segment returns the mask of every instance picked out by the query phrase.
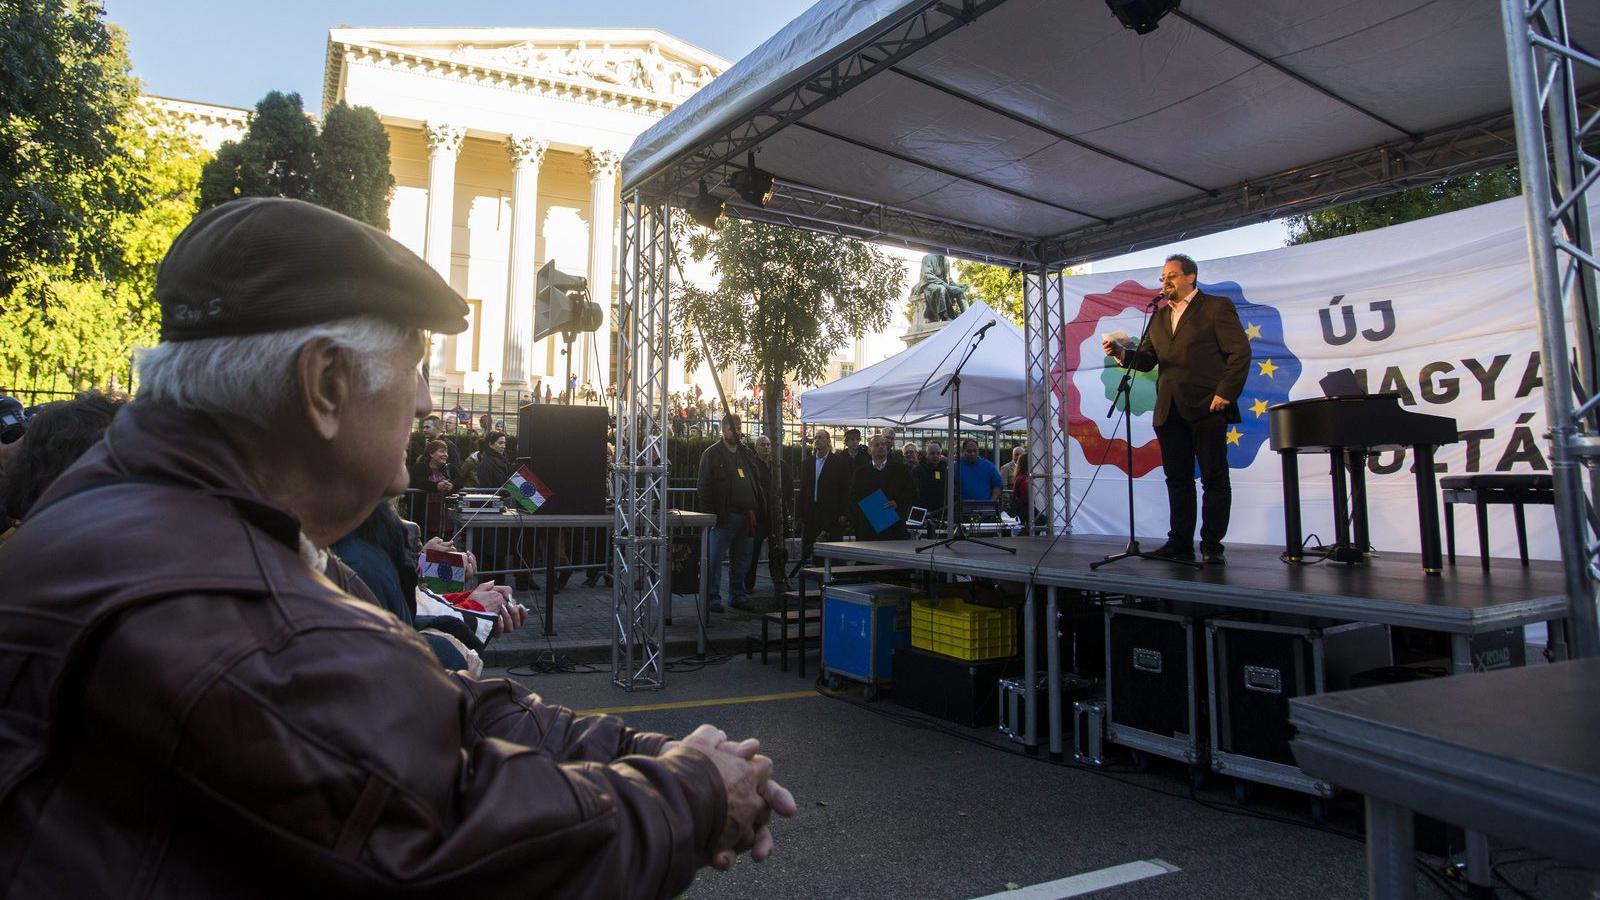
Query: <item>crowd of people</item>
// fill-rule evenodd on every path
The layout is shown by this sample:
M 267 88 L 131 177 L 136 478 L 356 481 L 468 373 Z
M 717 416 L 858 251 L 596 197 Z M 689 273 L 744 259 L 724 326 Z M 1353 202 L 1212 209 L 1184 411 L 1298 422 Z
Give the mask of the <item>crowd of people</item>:
M 863 442 L 861 429 L 847 428 L 836 451 L 830 430 L 812 431 L 799 465 L 797 491 L 783 469 L 777 487 L 781 508 L 773 508 L 772 441 L 764 434 L 747 443 L 742 433 L 743 417 L 736 412 L 721 417 L 719 441 L 705 450 L 699 463 L 696 487 L 701 511 L 716 516 L 709 539 L 709 604 L 712 612 L 722 611 L 722 568 L 728 568 L 728 606 L 748 610 L 764 543 L 769 574 L 775 591 L 789 590 L 783 536 L 774 533 L 774 518 L 784 533 L 791 528 L 801 536 L 800 561 L 810 560 L 817 540 L 903 540 L 944 520 L 952 479 L 956 479 L 965 514 L 997 519 L 1001 510 L 1026 521 L 1029 498 L 1025 447 L 1012 447 L 1011 460 L 1002 469 L 981 455 L 976 440 L 965 439 L 954 470 L 945 458 L 941 441 L 929 440 L 920 449 L 913 441 L 897 446 L 895 427 L 885 427 Z M 911 513 L 919 508 L 923 514 L 913 521 Z
M 9 525 L 0 548 L 0 581 L 27 588 L 0 593 L 0 717 L 7 723 L 0 744 L 0 892 L 12 896 L 214 896 L 431 894 L 676 897 L 705 865 L 728 869 L 743 853 L 761 861 L 774 851 L 770 819 L 797 811 L 759 745 L 705 724 L 680 737 L 634 731 L 613 715 L 579 715 L 509 680 L 480 677 L 473 646 L 522 624 L 525 614 L 502 585 L 480 584 L 463 596 L 436 596 L 419 585 L 418 561 L 427 548 L 390 503 L 413 481 L 404 455 L 413 422 L 432 411 L 422 366 L 428 334 L 464 331 L 467 305 L 428 265 L 383 232 L 306 202 L 251 197 L 202 211 L 176 239 L 157 271 L 162 339 L 139 358 L 140 392 L 132 402 L 96 394 L 31 411 L 0 401 L 0 483 Z M 450 450 L 433 447 L 422 473 L 430 485 L 452 482 Z

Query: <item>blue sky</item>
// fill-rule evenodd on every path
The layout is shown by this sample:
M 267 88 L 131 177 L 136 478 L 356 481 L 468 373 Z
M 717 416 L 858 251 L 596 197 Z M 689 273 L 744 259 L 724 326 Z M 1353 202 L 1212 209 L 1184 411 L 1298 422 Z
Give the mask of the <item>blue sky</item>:
M 250 108 L 269 90 L 297 91 L 314 108 L 320 101 L 328 29 L 340 26 L 403 27 L 411 26 L 656 27 L 730 60 L 737 60 L 810 6 L 814 0 L 580 0 L 524 0 L 518 3 L 492 0 L 278 0 L 266 3 L 235 0 L 104 0 L 108 20 L 127 31 L 135 73 L 145 81 L 148 91 L 159 95 Z
M 134 70 L 150 94 L 248 108 L 270 90 L 295 91 L 315 110 L 320 103 L 328 28 L 342 26 L 404 27 L 411 26 L 655 27 L 728 59 L 736 61 L 810 6 L 814 0 L 531 0 L 281 0 L 249 3 L 238 0 L 104 0 L 108 20 L 126 31 Z M 1167 253 L 1181 250 L 1201 259 L 1211 259 L 1283 246 L 1286 232 L 1281 223 L 1267 223 L 1095 263 L 1097 272 L 1158 265 Z

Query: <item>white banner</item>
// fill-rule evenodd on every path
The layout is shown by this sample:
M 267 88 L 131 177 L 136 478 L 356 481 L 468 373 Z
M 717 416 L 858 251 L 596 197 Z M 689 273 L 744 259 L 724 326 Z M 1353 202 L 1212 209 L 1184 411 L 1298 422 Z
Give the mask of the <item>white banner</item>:
M 1284 532 L 1281 460 L 1269 447 L 1267 407 L 1286 400 L 1323 396 L 1319 381 L 1331 371 L 1352 368 L 1370 391 L 1398 391 L 1403 410 L 1455 418 L 1463 439 L 1436 452 L 1438 474 L 1547 472 L 1540 357 L 1521 199 L 1513 199 L 1349 237 L 1200 264 L 1200 289 L 1233 299 L 1250 338 L 1253 356 L 1240 405 L 1243 421 L 1228 431 L 1233 503 L 1227 541 L 1282 546 Z M 1142 309 L 1158 287 L 1158 268 L 1065 278 L 1064 413 L 1069 431 L 1074 532 L 1125 534 L 1127 457 L 1119 417 L 1106 415 L 1121 373 L 1099 349 L 1102 332 L 1142 333 Z M 1418 552 L 1420 544 L 1410 452 L 1379 453 L 1370 460 L 1367 477 L 1372 543 L 1377 550 Z M 1138 532 L 1159 544 L 1168 529 L 1168 503 L 1152 424 L 1155 372 L 1138 377 L 1133 401 L 1134 489 Z M 1331 544 L 1333 517 L 1327 456 L 1309 453 L 1300 457 L 1303 532 Z M 1537 558 L 1558 558 L 1551 506 L 1527 508 L 1530 553 Z M 1516 536 L 1509 506 L 1490 511 L 1491 555 L 1515 556 Z M 1470 508 L 1457 508 L 1457 556 L 1477 557 L 1476 521 Z

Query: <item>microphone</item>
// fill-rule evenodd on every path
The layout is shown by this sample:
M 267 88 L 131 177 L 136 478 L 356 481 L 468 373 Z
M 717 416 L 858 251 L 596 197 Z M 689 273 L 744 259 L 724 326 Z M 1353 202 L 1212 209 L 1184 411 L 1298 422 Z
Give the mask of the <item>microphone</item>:
M 1154 309 L 1159 302 L 1166 297 L 1166 291 L 1160 291 L 1150 300 L 1147 308 Z
M 996 324 L 996 319 L 992 318 L 982 326 L 976 334 L 981 335 L 991 328 Z

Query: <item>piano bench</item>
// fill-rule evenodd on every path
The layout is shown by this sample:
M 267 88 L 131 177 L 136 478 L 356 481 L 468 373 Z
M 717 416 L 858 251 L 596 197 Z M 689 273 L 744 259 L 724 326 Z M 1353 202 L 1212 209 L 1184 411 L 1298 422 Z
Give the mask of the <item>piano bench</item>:
M 1471 503 L 1475 506 L 1481 566 L 1486 571 L 1490 570 L 1487 507 L 1492 504 L 1513 506 L 1521 563 L 1525 568 L 1529 563 L 1525 518 L 1523 508 L 1525 504 L 1554 505 L 1553 478 L 1547 474 L 1475 474 L 1443 477 L 1439 483 L 1444 504 L 1448 562 L 1455 564 L 1455 535 L 1453 505 L 1457 503 Z

